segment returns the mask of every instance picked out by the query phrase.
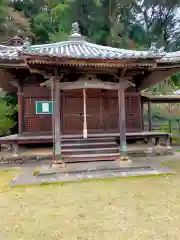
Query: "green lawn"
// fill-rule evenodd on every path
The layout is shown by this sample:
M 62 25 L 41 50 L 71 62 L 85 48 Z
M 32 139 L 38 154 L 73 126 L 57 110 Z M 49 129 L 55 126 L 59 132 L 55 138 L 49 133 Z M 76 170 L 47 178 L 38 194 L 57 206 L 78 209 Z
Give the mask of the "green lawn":
M 154 239 L 170 240 L 175 239 L 180 239 L 180 229 L 179 225 L 180 219 L 180 175 L 174 176 L 124 179 L 93 181 L 77 183 L 46 185 L 48 186 L 8 187 L 6 183 L 17 173 L 14 171 L 0 171 L 0 239 L 17 240 L 90 240 L 113 240 L 117 239 L 124 240 L 135 239 L 139 240 Z
M 174 170 L 178 173 L 180 173 L 180 161 L 178 160 L 170 161 L 172 160 L 168 161 L 161 164 L 163 165 Z

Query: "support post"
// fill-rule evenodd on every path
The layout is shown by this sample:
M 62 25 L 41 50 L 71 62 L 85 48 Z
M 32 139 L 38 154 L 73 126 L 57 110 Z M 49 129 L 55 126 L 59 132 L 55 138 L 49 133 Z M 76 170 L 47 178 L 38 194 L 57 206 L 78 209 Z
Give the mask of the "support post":
M 83 102 L 84 110 L 84 114 L 83 118 L 84 116 L 83 123 L 83 138 L 86 139 L 87 139 L 87 113 L 86 108 L 87 110 L 86 103 L 86 89 L 83 89 Z
M 144 103 L 142 97 L 141 99 L 141 126 L 143 132 L 144 130 Z
M 124 85 L 123 87 L 121 83 L 120 86 L 120 88 L 118 90 L 118 95 L 119 111 L 119 120 L 120 136 L 120 152 L 123 157 L 126 157 L 127 155 L 126 137 L 126 126 L 125 109 L 125 102 L 124 89 Z
M 127 155 L 127 151 L 126 134 L 126 121 L 125 104 L 125 89 L 129 86 L 129 82 L 125 82 L 120 80 L 119 88 L 118 90 L 118 94 L 119 112 L 119 121 L 120 139 L 120 160 L 125 161 L 129 160 L 128 156 Z
M 20 84 L 18 86 L 18 133 L 21 134 L 23 133 L 24 129 L 24 97 L 23 86 L 24 85 Z
M 62 161 L 61 148 L 61 124 L 60 107 L 60 91 L 59 82 L 60 78 L 56 75 L 54 76 L 53 77 L 54 95 L 55 101 L 53 101 L 53 108 L 54 126 L 55 130 L 54 149 L 54 154 L 55 160 L 54 158 L 53 166 L 60 166 L 64 167 L 64 162 Z
M 51 93 L 52 109 L 52 129 L 53 145 L 53 163 L 55 160 L 55 96 L 54 98 L 55 94 L 55 89 L 54 82 L 52 79 L 51 89 Z
M 152 120 L 151 111 L 151 103 L 149 99 L 148 100 L 148 122 L 149 132 L 153 131 L 152 130 L 152 121 L 151 118 Z

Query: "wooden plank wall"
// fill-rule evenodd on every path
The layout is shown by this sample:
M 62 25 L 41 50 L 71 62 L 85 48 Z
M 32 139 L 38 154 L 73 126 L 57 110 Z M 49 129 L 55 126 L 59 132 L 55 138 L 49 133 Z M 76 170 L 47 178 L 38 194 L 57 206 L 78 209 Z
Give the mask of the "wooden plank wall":
M 36 105 L 35 107 L 36 101 L 45 101 L 50 100 L 50 91 L 49 89 L 45 87 L 33 86 L 27 86 L 29 87 L 24 87 L 24 102 L 25 100 L 24 109 L 24 131 L 27 132 L 35 132 L 42 131 L 47 132 L 52 130 L 52 123 L 51 116 L 45 114 L 41 115 L 37 115 L 36 112 Z
M 88 132 L 115 132 L 119 131 L 118 120 L 118 109 L 117 92 L 115 91 L 87 90 L 87 108 Z M 50 93 L 50 89 L 46 87 L 32 86 L 25 86 L 24 89 L 24 97 L 25 105 L 24 114 L 25 112 L 24 121 L 24 131 L 27 132 L 40 132 L 38 131 L 48 132 L 52 130 L 52 123 L 50 115 L 36 115 L 35 104 L 37 100 L 45 101 L 47 100 L 51 100 Z M 63 133 L 74 134 L 81 133 L 83 126 L 83 107 L 82 90 L 74 90 L 72 91 L 65 91 L 61 93 L 62 109 L 62 125 Z M 129 89 L 125 94 L 126 98 L 126 108 L 127 130 L 129 132 L 134 132 L 141 131 L 141 122 L 140 99 L 140 94 L 133 89 Z

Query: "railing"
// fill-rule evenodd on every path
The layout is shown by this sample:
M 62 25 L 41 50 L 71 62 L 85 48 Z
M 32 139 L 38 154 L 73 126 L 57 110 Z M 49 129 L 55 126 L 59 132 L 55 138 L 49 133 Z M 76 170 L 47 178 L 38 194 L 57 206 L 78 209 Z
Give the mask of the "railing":
M 173 133 L 173 135 L 177 135 L 180 136 L 180 120 L 152 120 L 152 131 L 162 131 L 164 132 Z M 147 131 L 149 130 L 149 126 L 147 121 L 144 121 L 144 130 Z

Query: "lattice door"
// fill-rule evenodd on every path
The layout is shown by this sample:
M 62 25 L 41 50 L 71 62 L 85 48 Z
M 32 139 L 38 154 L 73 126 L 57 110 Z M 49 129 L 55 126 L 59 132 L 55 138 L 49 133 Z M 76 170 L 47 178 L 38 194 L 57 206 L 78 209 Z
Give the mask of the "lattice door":
M 102 111 L 101 108 L 102 108 L 102 104 L 101 97 L 88 97 L 88 94 L 87 96 L 86 102 L 87 106 L 87 128 L 89 133 L 95 133 L 100 132 L 102 131 L 101 127 L 102 127 L 100 122 L 101 116 L 100 116 Z
M 82 134 L 83 130 L 83 101 L 82 97 L 64 96 L 63 99 L 63 112 L 62 110 L 63 118 L 63 125 L 62 132 L 65 134 Z

